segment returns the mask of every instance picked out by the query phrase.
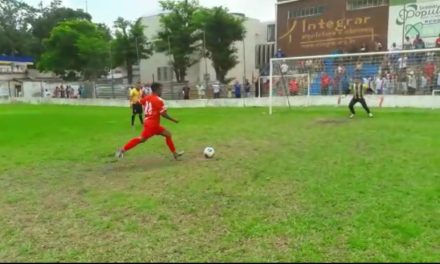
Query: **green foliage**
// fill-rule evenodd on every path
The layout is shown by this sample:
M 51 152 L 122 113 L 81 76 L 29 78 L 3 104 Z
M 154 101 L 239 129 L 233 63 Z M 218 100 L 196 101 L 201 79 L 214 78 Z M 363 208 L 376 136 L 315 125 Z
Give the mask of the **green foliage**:
M 194 53 L 200 49 L 197 43 L 201 39 L 194 33 L 197 29 L 197 26 L 193 18 L 195 14 L 200 8 L 198 1 L 195 0 L 189 1 L 164 0 L 160 2 L 162 8 L 167 14 L 162 15 L 160 21 L 162 29 L 158 32 L 157 39 L 155 43 L 156 50 L 159 52 L 164 52 L 168 55 L 172 55 L 172 61 L 171 63 L 178 82 L 184 82 L 188 68 L 198 62 L 200 58 L 194 56 Z
M 108 67 L 109 63 L 109 43 L 110 39 L 106 31 L 91 22 L 84 20 L 74 20 L 62 22 L 53 29 L 48 39 L 44 40 L 44 46 L 46 51 L 42 56 L 37 68 L 43 71 L 53 71 L 58 74 L 65 75 L 67 71 L 74 71 L 81 72 L 84 78 L 89 80 L 93 80 L 103 74 Z
M 243 24 L 245 19 L 241 18 L 238 18 L 228 12 L 228 9 L 221 7 L 215 7 L 211 9 L 202 9 L 195 17 L 196 23 L 205 34 L 207 55 L 213 61 L 213 66 L 216 72 L 216 76 L 218 81 L 225 83 L 225 78 L 228 72 L 238 64 L 237 55 L 237 49 L 234 45 L 235 42 L 243 40 L 246 32 Z M 202 39 L 203 35 L 200 36 Z
M 32 26 L 32 33 L 37 41 L 33 44 L 32 49 L 32 53 L 36 56 L 37 60 L 44 51 L 43 40 L 49 37 L 51 31 L 55 27 L 60 23 L 64 21 L 79 19 L 83 19 L 89 21 L 93 18 L 87 13 L 82 10 L 75 10 L 70 8 L 62 7 L 61 5 L 61 1 L 57 0 L 53 0 L 49 7 L 42 8 L 40 9 L 41 15 L 33 21 Z
M 133 77 L 132 69 L 134 65 L 138 64 L 141 59 L 146 59 L 150 57 L 153 50 L 144 33 L 144 27 L 140 19 L 133 23 L 120 17 L 114 22 L 115 34 L 115 38 L 111 44 L 112 54 L 112 58 L 115 66 L 124 66 L 127 70 L 129 83 L 132 83 Z
M 24 56 L 30 54 L 33 41 L 32 35 L 30 30 L 32 25 L 35 9 L 23 2 L 18 0 L 0 0 L 0 54 Z

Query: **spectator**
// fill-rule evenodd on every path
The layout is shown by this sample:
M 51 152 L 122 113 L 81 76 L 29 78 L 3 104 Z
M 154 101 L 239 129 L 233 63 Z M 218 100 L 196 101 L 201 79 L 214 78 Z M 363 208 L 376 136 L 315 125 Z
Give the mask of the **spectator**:
M 440 33 L 439 36 L 436 40 L 435 45 L 436 48 L 440 48 Z
M 66 88 L 66 98 L 70 98 L 71 96 L 71 89 L 70 85 L 67 85 Z
M 332 81 L 331 78 L 328 74 L 324 72 L 322 75 L 321 80 L 321 95 L 328 95 Z
M 376 41 L 375 44 L 375 51 L 380 52 L 382 51 L 383 47 L 382 43 L 380 41 Z
M 428 90 L 427 88 L 428 86 L 428 78 L 426 76 L 422 75 L 420 79 L 420 90 L 424 92 Z
M 416 38 L 413 43 L 414 50 L 415 49 L 425 49 L 425 45 L 424 41 L 420 38 L 420 34 L 417 34 Z
M 249 80 L 246 79 L 245 85 L 244 90 L 245 88 L 245 94 L 248 99 L 251 95 L 251 91 L 250 93 L 251 89 L 251 85 L 249 81 Z
M 182 89 L 184 97 L 184 100 L 189 100 L 190 98 L 190 88 L 188 84 L 188 82 L 186 82 L 184 87 Z
M 350 91 L 350 83 L 349 79 L 347 75 L 344 75 L 343 79 L 341 81 L 342 93 L 344 94 L 348 94 Z
M 398 59 L 398 62 L 399 70 L 406 70 L 407 66 L 408 58 L 406 55 Z
M 361 47 L 360 50 L 361 53 L 365 53 L 368 52 L 368 48 L 366 43 L 364 42 L 363 42 Z
M 54 98 L 59 98 L 60 96 L 60 89 L 57 85 L 54 91 Z
M 199 83 L 196 87 L 198 92 L 199 98 L 200 99 L 204 99 L 206 94 L 205 90 L 206 92 L 206 89 L 204 83 Z
M 44 97 L 47 98 L 51 97 L 51 95 L 48 89 L 46 88 L 44 91 Z
M 377 75 L 375 82 L 375 89 L 377 94 L 385 94 L 385 77 L 380 75 Z
M 275 55 L 276 58 L 281 58 L 285 57 L 285 55 L 281 48 L 278 48 L 278 50 Z
M 255 84 L 255 96 L 256 98 L 260 97 L 260 78 L 258 77 L 256 77 L 254 82 Z
M 436 89 L 440 89 L 440 70 L 437 75 L 437 85 Z
M 417 80 L 414 71 L 412 71 L 409 73 L 408 80 L 408 94 L 411 95 L 415 95 L 417 87 Z
M 79 98 L 83 98 L 83 96 L 84 88 L 81 84 L 78 89 L 78 92 Z
M 216 99 L 220 98 L 221 87 L 220 86 L 220 82 L 216 81 L 212 86 L 214 95 L 215 100 Z
M 390 61 L 392 65 L 395 65 L 397 63 L 398 59 L 398 57 L 399 57 L 397 53 L 393 53 L 388 57 L 390 57 Z M 396 43 L 393 43 L 391 48 L 390 49 L 391 52 L 395 52 L 399 50 L 397 47 Z
M 61 98 L 65 98 L 65 90 L 63 85 L 61 85 L 60 90 Z
M 299 85 L 296 79 L 297 78 L 293 78 L 289 83 L 289 89 L 290 95 L 295 96 L 293 95 L 298 95 L 299 89 Z
M 242 89 L 241 85 L 237 79 L 234 85 L 234 89 L 235 97 L 237 98 L 241 98 L 241 89 Z
M 410 39 L 409 36 L 406 36 L 405 39 L 403 46 L 404 51 L 405 50 L 409 50 L 413 49 L 413 44 Z
M 399 72 L 398 79 L 398 86 L 401 93 L 402 94 L 407 94 L 408 91 L 407 86 L 408 79 L 407 75 L 406 70 L 402 70 Z
M 425 64 L 423 71 L 424 75 L 426 78 L 427 83 L 427 87 L 429 87 L 429 90 L 432 91 L 435 85 L 435 80 L 436 66 L 433 61 L 428 61 L 427 64 Z

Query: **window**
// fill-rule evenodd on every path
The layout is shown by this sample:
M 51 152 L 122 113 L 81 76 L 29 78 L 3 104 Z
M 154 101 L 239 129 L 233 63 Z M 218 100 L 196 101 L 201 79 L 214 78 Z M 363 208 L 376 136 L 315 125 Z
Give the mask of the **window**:
M 275 24 L 269 24 L 271 25 L 267 25 L 267 42 L 274 42 L 275 40 Z
M 389 0 L 347 0 L 347 10 L 355 10 L 369 8 L 382 6 L 386 6 L 389 4 Z
M 158 67 L 157 70 L 157 75 L 158 81 L 172 81 L 173 76 L 172 71 L 173 70 L 169 67 Z
M 288 11 L 288 19 L 293 19 L 303 17 L 318 16 L 325 12 L 325 7 L 323 6 L 315 6 L 313 7 L 309 7 L 299 8 L 292 10 Z
M 275 52 L 275 44 L 260 44 L 262 45 L 257 45 L 255 50 L 256 50 L 255 56 L 256 66 L 257 69 L 261 69 L 265 67 L 265 66 L 269 64 L 271 58 L 274 56 Z

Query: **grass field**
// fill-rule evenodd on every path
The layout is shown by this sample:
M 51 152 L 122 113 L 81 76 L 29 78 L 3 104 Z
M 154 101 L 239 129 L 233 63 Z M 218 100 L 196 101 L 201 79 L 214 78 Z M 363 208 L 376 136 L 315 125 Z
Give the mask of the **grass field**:
M 187 152 L 180 163 L 173 160 L 162 138 L 155 138 L 128 153 L 124 160 L 114 163 L 112 156 L 115 150 L 140 132 L 139 124 L 134 132 L 129 125 L 129 109 L 61 106 L 18 105 L 0 105 L 0 261 L 88 261 L 108 262 L 112 261 L 229 262 L 285 261 L 414 262 L 440 261 L 440 111 L 405 109 L 375 109 L 375 119 L 368 119 L 360 108 L 354 120 L 347 120 L 348 113 L 346 107 L 334 108 L 275 109 L 274 116 L 268 116 L 266 108 L 228 109 L 171 109 L 170 114 L 181 121 L 179 125 L 163 122 L 173 133 L 177 147 Z M 218 151 L 215 159 L 205 160 L 201 153 L 204 147 L 211 145 Z

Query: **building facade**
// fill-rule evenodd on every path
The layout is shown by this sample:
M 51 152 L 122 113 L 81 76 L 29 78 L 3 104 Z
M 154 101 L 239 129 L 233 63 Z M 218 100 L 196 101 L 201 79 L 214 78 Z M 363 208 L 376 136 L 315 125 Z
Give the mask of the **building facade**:
M 256 19 L 246 18 L 244 24 L 246 31 L 246 36 L 244 40 L 234 44 L 237 49 L 237 55 L 239 62 L 234 68 L 229 71 L 227 78 L 231 78 L 238 79 L 241 83 L 245 78 L 252 82 L 252 78 L 259 75 L 260 69 L 267 65 L 274 52 L 275 42 L 275 22 L 262 22 Z M 174 74 L 170 65 L 172 58 L 164 53 L 155 53 L 148 59 L 141 60 L 140 67 L 140 79 L 143 83 L 155 81 L 166 82 L 174 81 Z M 193 84 L 203 82 L 208 75 L 209 82 L 217 81 L 215 71 L 210 60 L 206 58 L 201 58 L 199 62 L 195 64 L 187 70 L 186 80 Z M 161 28 L 160 23 L 160 14 L 155 16 L 143 17 L 141 22 L 146 26 L 144 32 L 148 39 L 154 42 L 157 35 Z M 195 58 L 200 57 L 200 54 L 194 54 Z M 169 45 L 178 45 L 178 43 L 169 43 Z M 245 15 L 239 14 L 233 14 L 242 17 Z
M 364 43 L 372 52 L 376 43 L 380 42 L 385 49 L 388 43 L 388 32 L 389 0 L 286 0 L 277 2 L 277 47 L 282 49 L 287 56 L 303 56 L 312 55 L 329 54 L 337 50 L 342 50 L 348 52 L 354 52 L 359 50 Z

